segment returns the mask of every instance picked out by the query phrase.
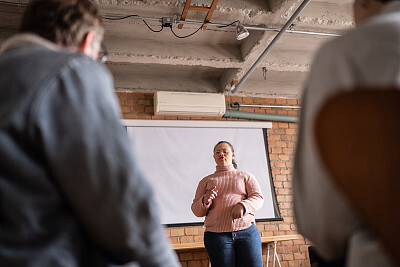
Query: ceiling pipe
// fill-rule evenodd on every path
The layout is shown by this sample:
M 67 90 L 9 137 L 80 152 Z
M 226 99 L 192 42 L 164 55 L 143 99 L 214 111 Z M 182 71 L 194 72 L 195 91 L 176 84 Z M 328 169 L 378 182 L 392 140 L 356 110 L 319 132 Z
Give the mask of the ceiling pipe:
M 258 113 L 246 112 L 238 111 L 226 110 L 225 114 L 222 116 L 225 118 L 234 118 L 247 119 L 262 120 L 269 121 L 290 122 L 298 122 L 298 117 L 296 116 L 280 115 L 272 114 Z
M 205 22 L 189 20 L 173 20 L 174 24 L 188 24 L 208 26 L 224 27 L 231 28 L 236 28 L 236 25 L 228 26 L 225 24 L 219 23 Z M 300 34 L 309 35 L 326 36 L 335 37 L 342 36 L 339 34 L 307 31 L 291 30 L 287 29 L 286 31 L 287 33 Z M 242 24 L 246 30 L 263 31 L 270 31 L 279 32 L 283 29 L 254 26 L 246 26 Z M 155 21 L 161 22 L 162 18 L 147 17 L 143 16 L 136 15 L 129 18 L 136 19 Z M 120 19 L 126 17 L 127 15 L 109 13 L 105 13 L 103 17 L 107 17 L 115 19 Z
M 239 83 L 235 86 L 236 85 L 231 86 L 233 87 L 232 93 L 234 94 L 242 85 L 247 79 L 257 66 L 262 60 L 272 47 L 287 30 L 292 24 L 293 22 L 304 8 L 305 8 L 310 1 L 311 0 L 304 0 L 302 3 L 280 31 L 278 33 L 261 55 L 249 70 L 242 78 Z
M 206 22 L 206 23 L 198 21 L 184 20 L 186 21 L 179 20 L 177 20 L 173 23 L 182 24 L 189 24 L 202 25 L 209 26 L 224 27 L 235 28 L 235 25 L 231 26 L 226 26 L 226 24 L 216 23 Z M 339 34 L 328 33 L 316 32 L 309 31 L 289 30 L 289 29 L 285 31 L 289 33 L 300 34 L 317 35 L 324 36 L 328 36 L 335 37 L 342 36 Z M 243 26 L 246 30 L 265 31 L 270 31 L 279 32 L 283 29 L 254 26 L 247 26 L 243 25 Z

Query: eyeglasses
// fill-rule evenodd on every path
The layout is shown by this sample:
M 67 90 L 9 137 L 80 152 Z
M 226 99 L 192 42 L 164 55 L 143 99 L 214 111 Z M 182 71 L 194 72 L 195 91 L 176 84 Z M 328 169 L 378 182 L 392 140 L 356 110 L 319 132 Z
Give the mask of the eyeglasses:
M 101 43 L 101 50 L 100 52 L 97 60 L 101 63 L 105 63 L 107 61 L 109 53 L 108 50 L 103 41 Z

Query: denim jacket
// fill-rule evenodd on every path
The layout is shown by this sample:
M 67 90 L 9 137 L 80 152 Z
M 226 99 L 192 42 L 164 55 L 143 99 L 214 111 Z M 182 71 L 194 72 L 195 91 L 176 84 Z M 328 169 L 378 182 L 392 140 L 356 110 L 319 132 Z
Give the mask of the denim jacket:
M 0 58 L 0 266 L 106 266 L 136 262 L 141 266 L 178 266 L 178 261 L 168 242 L 159 220 L 152 190 L 138 167 L 127 135 L 120 123 L 120 113 L 113 90 L 113 81 L 108 71 L 102 66 L 83 54 L 61 50 L 51 43 L 33 34 L 20 34 L 3 43 Z

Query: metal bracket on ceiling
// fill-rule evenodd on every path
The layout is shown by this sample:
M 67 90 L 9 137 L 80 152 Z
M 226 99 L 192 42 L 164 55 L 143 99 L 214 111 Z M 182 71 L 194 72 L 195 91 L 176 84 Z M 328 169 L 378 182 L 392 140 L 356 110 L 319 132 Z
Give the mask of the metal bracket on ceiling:
M 262 70 L 262 72 L 264 80 L 266 80 L 266 76 L 268 69 L 265 67 L 263 67 Z
M 187 14 L 189 10 L 194 11 L 208 12 L 207 13 L 206 17 L 204 20 L 205 23 L 210 22 L 211 17 L 216 7 L 219 0 L 213 0 L 213 1 L 210 7 L 200 6 L 192 6 L 191 4 L 191 0 L 186 0 L 185 6 L 180 18 L 181 21 L 185 21 L 186 19 Z M 184 24 L 179 24 L 177 28 L 182 29 L 183 25 Z M 203 26 L 201 30 L 205 30 L 207 26 Z

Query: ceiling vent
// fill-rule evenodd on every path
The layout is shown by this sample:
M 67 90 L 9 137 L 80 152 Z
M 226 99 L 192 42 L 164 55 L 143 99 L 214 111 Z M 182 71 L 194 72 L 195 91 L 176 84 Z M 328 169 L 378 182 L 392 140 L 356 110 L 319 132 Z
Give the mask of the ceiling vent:
M 225 98 L 223 94 L 194 93 L 182 92 L 173 92 L 159 91 L 154 94 L 154 114 L 163 116 L 176 115 L 174 116 L 207 117 L 222 117 L 225 113 L 226 109 L 225 102 Z

